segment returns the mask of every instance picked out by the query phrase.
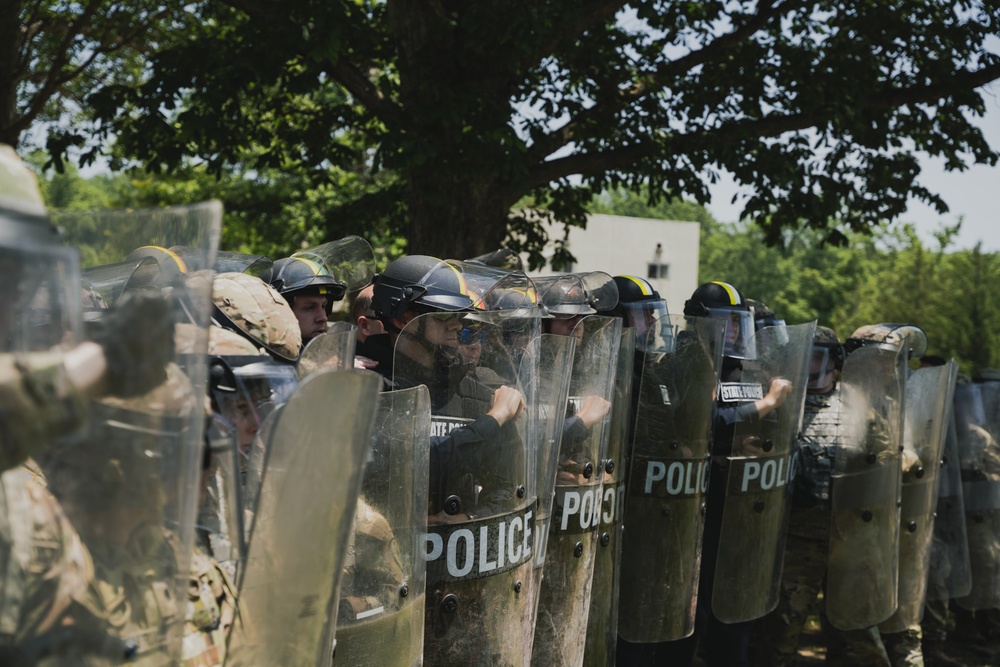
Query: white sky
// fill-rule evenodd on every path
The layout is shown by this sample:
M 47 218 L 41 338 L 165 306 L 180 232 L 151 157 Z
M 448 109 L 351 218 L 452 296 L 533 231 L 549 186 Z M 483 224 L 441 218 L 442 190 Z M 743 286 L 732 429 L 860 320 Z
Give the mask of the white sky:
M 984 251 L 1000 252 L 1000 165 L 993 167 L 978 165 L 971 167 L 964 172 L 945 172 L 942 160 L 925 156 L 922 162 L 922 172 L 919 179 L 930 190 L 939 194 L 951 210 L 942 217 L 924 203 L 911 200 L 908 210 L 895 222 L 900 223 L 913 222 L 924 239 L 933 241 L 932 233 L 946 224 L 952 225 L 961 215 L 964 219 L 962 228 L 952 248 L 971 248 L 981 239 Z M 731 200 L 737 189 L 732 179 L 727 177 L 712 188 L 713 199 L 708 207 L 717 220 L 724 222 L 736 222 L 743 204 L 730 204 Z M 979 123 L 989 144 L 996 150 L 1000 148 L 1000 83 L 984 91 L 988 111 Z

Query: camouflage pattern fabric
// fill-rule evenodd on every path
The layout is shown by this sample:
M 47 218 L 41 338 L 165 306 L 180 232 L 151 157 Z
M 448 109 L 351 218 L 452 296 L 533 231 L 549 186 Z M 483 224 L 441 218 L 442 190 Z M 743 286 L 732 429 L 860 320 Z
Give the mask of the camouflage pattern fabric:
M 20 355 L 6 354 L 0 356 L 0 404 L 5 415 L 17 417 L 4 417 L 0 431 L 0 470 L 6 470 L 23 461 L 42 445 L 82 424 L 86 411 L 85 397 L 68 381 L 62 362 L 62 355 L 55 353 L 33 353 Z
M 753 662 L 760 667 L 782 667 L 795 664 L 799 638 L 809 615 L 823 614 L 818 594 L 824 591 L 829 553 L 829 542 L 831 517 L 829 499 L 830 479 L 833 469 L 832 461 L 838 429 L 840 404 L 838 392 L 823 396 L 811 395 L 807 397 L 803 418 L 800 452 L 802 469 L 796 481 L 796 501 L 791 512 L 784 556 L 784 564 L 778 607 L 756 623 L 752 640 Z M 890 663 L 876 627 L 850 631 L 837 630 L 823 616 L 825 632 L 829 644 L 827 664 L 884 666 Z
M 918 625 L 901 632 L 889 633 L 882 633 L 882 639 L 892 667 L 923 667 L 924 662 L 921 644 L 922 636 L 920 626 Z
M 241 331 L 273 353 L 287 360 L 295 360 L 299 355 L 302 345 L 301 333 L 297 319 L 288 304 L 278 291 L 260 279 L 244 273 L 223 273 L 216 276 L 213 282 L 213 302 L 220 312 Z
M 89 555 L 76 532 L 54 498 L 45 487 L 44 481 L 33 469 L 13 468 L 0 475 L 0 574 L 3 584 L 0 588 L 0 647 L 40 638 L 57 626 L 78 599 L 83 597 L 93 574 L 93 566 Z
M 235 617 L 239 613 L 235 588 L 227 575 L 213 558 L 196 551 L 193 556 L 190 569 L 190 582 L 185 620 L 182 659 L 185 667 L 219 667 L 225 663 L 226 645 L 230 633 L 234 626 Z

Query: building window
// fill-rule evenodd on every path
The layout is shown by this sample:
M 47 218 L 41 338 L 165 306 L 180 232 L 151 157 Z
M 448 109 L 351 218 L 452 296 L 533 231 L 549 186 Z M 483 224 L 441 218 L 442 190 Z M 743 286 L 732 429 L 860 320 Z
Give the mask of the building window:
M 669 279 L 669 264 L 655 263 L 648 263 L 647 279 Z

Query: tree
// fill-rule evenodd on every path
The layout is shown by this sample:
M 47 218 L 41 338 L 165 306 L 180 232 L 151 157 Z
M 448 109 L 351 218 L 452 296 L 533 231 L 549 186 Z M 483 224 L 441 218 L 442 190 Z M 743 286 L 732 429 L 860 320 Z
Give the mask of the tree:
M 945 203 L 919 183 L 916 150 L 944 157 L 950 169 L 962 169 L 966 160 L 995 164 L 997 156 L 968 118 L 984 113 L 980 87 L 1000 77 L 1000 58 L 986 47 L 1000 24 L 1000 6 L 990 2 L 875 0 L 821 3 L 781 0 L 743 3 L 603 0 L 555 1 L 204 0 L 187 6 L 192 25 L 179 41 L 151 56 L 148 78 L 140 88 L 110 84 L 87 99 L 106 132 L 116 134 L 124 156 L 138 159 L 153 169 L 175 168 L 194 156 L 215 173 L 237 164 L 246 170 L 273 168 L 321 180 L 330 166 L 361 166 L 373 175 L 389 170 L 397 176 L 345 206 L 357 219 L 385 215 L 405 203 L 404 231 L 412 251 L 464 257 L 493 248 L 509 233 L 537 253 L 531 238 L 541 217 L 581 225 L 592 194 L 620 186 L 647 187 L 654 198 L 708 200 L 707 183 L 723 168 L 754 191 L 743 211 L 760 222 L 766 241 L 776 242 L 785 228 L 813 226 L 837 244 L 846 241 L 845 230 L 862 230 L 899 214 L 912 194 L 944 211 Z M 531 194 L 542 213 L 512 212 L 512 205 Z
M 124 3 L 107 0 L 0 0 L 0 143 L 32 149 L 43 139 L 59 168 L 69 147 L 82 148 L 90 159 L 102 150 L 86 98 L 97 88 L 108 85 L 136 85 L 141 81 L 147 55 L 168 46 L 171 36 L 183 33 L 188 17 L 182 2 L 138 0 Z

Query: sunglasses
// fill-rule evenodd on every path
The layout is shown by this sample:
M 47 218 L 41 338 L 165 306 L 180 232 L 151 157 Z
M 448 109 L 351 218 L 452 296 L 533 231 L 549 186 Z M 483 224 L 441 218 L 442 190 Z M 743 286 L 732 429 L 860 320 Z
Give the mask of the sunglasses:
M 459 340 L 461 344 L 471 344 L 476 338 L 481 343 L 485 342 L 487 338 L 487 331 L 484 329 L 477 330 L 469 328 L 463 328 L 459 333 Z

